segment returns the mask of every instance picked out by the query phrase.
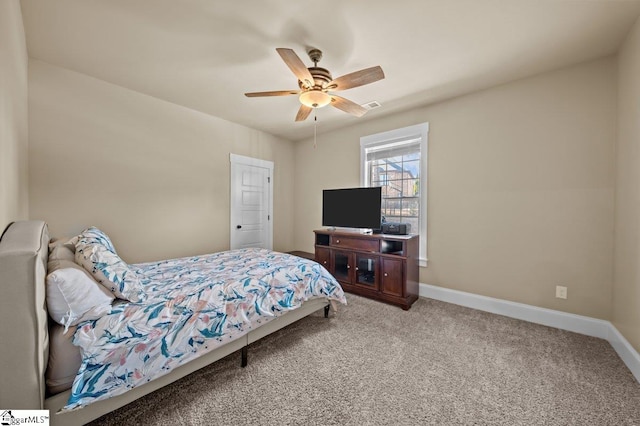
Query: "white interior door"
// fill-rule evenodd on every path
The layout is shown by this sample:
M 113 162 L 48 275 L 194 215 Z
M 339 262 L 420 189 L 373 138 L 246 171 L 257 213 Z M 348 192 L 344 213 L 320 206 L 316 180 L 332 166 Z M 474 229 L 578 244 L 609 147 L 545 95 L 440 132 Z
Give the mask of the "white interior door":
M 272 249 L 272 224 L 273 220 L 272 203 L 272 188 L 273 162 L 231 154 L 231 176 L 230 249 L 253 247 Z

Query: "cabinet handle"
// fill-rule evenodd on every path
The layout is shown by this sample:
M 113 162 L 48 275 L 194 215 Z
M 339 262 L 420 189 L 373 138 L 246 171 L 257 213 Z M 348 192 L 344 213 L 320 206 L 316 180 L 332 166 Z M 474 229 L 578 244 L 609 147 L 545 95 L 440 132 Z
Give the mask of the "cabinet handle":
M 325 264 L 326 266 L 327 262 L 326 260 L 322 262 L 324 263 L 322 264 Z
M 339 244 L 340 242 L 339 238 L 338 240 L 337 238 L 336 243 Z
M 356 271 L 360 269 L 358 268 L 357 266 L 355 269 Z
M 347 265 L 347 269 L 350 269 L 350 265 Z
M 388 275 L 388 273 L 384 273 L 384 276 L 387 277 Z

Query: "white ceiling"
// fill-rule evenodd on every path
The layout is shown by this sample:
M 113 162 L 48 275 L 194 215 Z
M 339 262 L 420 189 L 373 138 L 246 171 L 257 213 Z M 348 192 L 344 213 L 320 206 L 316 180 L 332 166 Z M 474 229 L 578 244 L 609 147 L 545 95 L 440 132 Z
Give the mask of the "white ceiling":
M 330 69 L 334 77 L 380 64 L 387 78 L 373 84 L 340 92 L 342 96 L 360 104 L 375 100 L 383 105 L 359 119 L 328 106 L 317 111 L 319 133 L 499 84 L 616 52 L 640 13 L 640 1 L 588 0 L 326 0 L 319 2 L 297 0 L 21 0 L 29 56 L 180 105 L 293 140 L 309 138 L 313 133 L 313 115 L 304 123 L 293 122 L 300 103 L 296 97 L 245 98 L 244 92 L 297 89 L 297 80 L 275 51 L 277 47 L 293 48 L 308 67 L 312 65 L 305 51 L 312 46 L 325 52 L 319 66 Z

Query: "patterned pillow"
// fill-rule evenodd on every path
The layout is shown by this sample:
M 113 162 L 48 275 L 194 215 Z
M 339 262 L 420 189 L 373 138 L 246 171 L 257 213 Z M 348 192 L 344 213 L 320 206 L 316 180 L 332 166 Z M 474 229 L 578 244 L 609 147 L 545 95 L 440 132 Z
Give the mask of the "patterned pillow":
M 109 238 L 101 231 L 95 227 L 91 227 L 81 233 L 78 237 L 75 256 L 76 263 L 82 266 L 101 284 L 119 298 L 135 302 L 143 302 L 146 298 L 141 282 L 135 272 L 116 254 L 115 249 Z
M 77 238 L 83 237 L 104 245 L 107 249 L 115 254 L 116 252 L 115 248 L 113 244 L 110 239 L 104 232 L 97 228 L 92 226 L 83 231 Z

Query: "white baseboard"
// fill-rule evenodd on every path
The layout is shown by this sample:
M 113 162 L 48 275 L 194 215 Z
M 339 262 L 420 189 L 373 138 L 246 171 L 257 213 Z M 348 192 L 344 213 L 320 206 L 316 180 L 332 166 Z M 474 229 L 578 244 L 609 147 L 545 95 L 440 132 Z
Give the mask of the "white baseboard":
M 461 291 L 420 283 L 419 290 L 420 296 L 509 317 L 603 339 L 608 341 L 632 373 L 638 382 L 640 382 L 640 355 L 614 326 L 611 322 L 593 318 L 515 302 L 508 301 Z
M 638 381 L 640 382 L 640 355 L 617 329 L 614 325 L 610 323 L 610 332 L 607 339 L 623 361 Z

